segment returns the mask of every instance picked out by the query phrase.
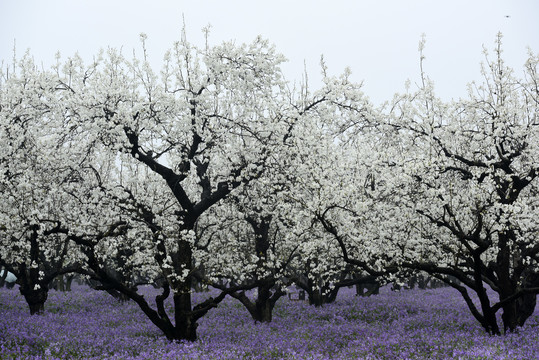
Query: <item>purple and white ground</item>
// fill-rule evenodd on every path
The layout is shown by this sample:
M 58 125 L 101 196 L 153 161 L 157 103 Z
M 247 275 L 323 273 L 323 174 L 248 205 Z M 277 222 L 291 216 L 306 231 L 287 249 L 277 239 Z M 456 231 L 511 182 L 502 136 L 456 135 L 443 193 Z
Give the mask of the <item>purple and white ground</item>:
M 169 343 L 133 302 L 121 304 L 106 293 L 75 285 L 71 292 L 50 291 L 43 316 L 30 316 L 26 304 L 17 289 L 0 289 L 0 359 L 528 359 L 539 359 L 539 309 L 534 313 L 525 326 L 516 333 L 505 336 L 488 336 L 472 317 L 457 291 L 449 288 L 430 290 L 405 290 L 395 293 L 383 287 L 380 295 L 364 298 L 354 296 L 353 289 L 342 289 L 335 303 L 317 309 L 304 302 L 281 299 L 275 309 L 273 322 L 269 324 L 254 323 L 245 309 L 236 300 L 228 298 L 216 309 L 210 311 L 207 316 L 199 321 L 199 341 L 192 343 Z M 147 288 L 148 294 L 155 290 Z

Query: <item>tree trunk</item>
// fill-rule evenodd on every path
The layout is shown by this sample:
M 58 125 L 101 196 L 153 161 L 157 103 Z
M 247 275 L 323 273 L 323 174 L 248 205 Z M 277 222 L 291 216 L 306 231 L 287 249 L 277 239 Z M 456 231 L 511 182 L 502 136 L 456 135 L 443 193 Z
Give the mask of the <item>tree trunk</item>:
M 313 289 L 307 290 L 310 305 L 314 305 L 315 307 L 319 307 L 325 304 L 333 303 L 336 299 L 339 290 L 340 289 L 336 288 L 325 294 L 326 289 Z
M 489 334 L 494 335 L 500 335 L 501 333 L 497 323 L 496 314 L 490 305 L 490 302 L 487 293 L 480 281 L 475 290 L 479 298 L 481 307 L 483 314 L 483 320 L 478 319 L 483 327 Z
M 322 306 L 322 305 L 334 302 L 337 296 L 340 286 L 335 286 L 331 291 L 328 284 L 323 284 L 322 281 L 318 281 L 318 285 L 311 279 L 306 276 L 299 276 L 294 279 L 296 286 L 302 289 L 307 293 L 308 297 L 309 304 L 318 307 Z
M 191 295 L 188 289 L 185 293 L 174 294 L 175 323 L 174 334 L 174 338 L 170 340 L 182 340 L 195 341 L 197 338 L 196 330 L 198 325 L 196 321 L 191 314 Z
M 249 312 L 251 316 L 255 322 L 268 323 L 272 321 L 272 315 L 273 305 L 269 299 L 264 300 L 256 299 L 254 303 L 252 302 L 248 305 L 242 302 Z
M 72 284 L 74 277 L 73 275 L 64 275 L 66 276 L 65 283 L 65 291 L 71 291 L 72 285 Z
M 272 303 L 271 294 L 271 289 L 267 286 L 270 284 L 265 284 L 258 287 L 257 290 L 257 299 L 256 297 L 253 311 L 250 311 L 251 315 L 255 321 L 268 323 L 272 321 L 272 312 L 275 302 Z
M 310 289 L 310 291 L 307 291 L 308 295 L 309 304 L 312 305 L 316 306 L 314 307 L 319 307 L 323 305 L 323 300 L 322 295 L 321 295 L 319 290 L 314 289 Z
M 8 273 L 7 269 L 3 269 L 3 271 L 1 266 L 0 269 L 1 274 L 0 279 L 0 288 L 4 287 L 5 283 L 5 279 L 7 278 Z
M 512 332 L 516 331 L 517 327 L 524 325 L 526 321 L 534 312 L 536 304 L 536 294 L 527 294 L 513 301 L 508 303 L 502 307 L 503 311 L 502 318 L 504 330 L 505 333 Z M 517 291 L 515 290 L 513 293 Z
M 523 326 L 528 318 L 534 313 L 536 305 L 537 298 L 537 294 L 526 294 L 516 300 L 517 304 L 517 322 L 518 326 Z M 527 280 L 523 281 L 523 285 L 527 287 L 539 287 L 539 273 L 529 271 L 522 275 Z
M 427 288 L 428 279 L 423 275 L 418 275 L 418 287 L 423 290 Z
M 419 281 L 419 276 L 413 275 L 415 276 L 411 276 L 408 278 L 407 285 L 408 289 L 414 289 L 417 283 L 418 285 Z
M 263 303 L 257 303 L 256 310 L 255 314 L 250 314 L 252 315 L 254 320 L 258 322 L 268 323 L 272 321 L 272 313 L 273 307 L 270 301 L 266 301 Z
M 515 331 L 518 325 L 517 306 L 517 301 L 513 301 L 503 306 L 502 322 L 503 320 L 504 333 L 513 332 Z
M 253 284 L 257 286 L 257 296 L 254 302 L 249 299 L 243 291 L 239 293 L 231 293 L 230 295 L 240 301 L 247 309 L 255 322 L 264 322 L 268 323 L 272 321 L 272 312 L 276 302 L 281 296 L 286 294 L 277 288 L 272 294 L 272 289 L 275 285 L 276 279 L 269 277 L 260 279 L 256 276 Z M 260 218 L 252 216 L 247 216 L 246 220 L 251 226 L 255 235 L 255 253 L 258 257 L 256 274 L 259 272 L 264 273 L 267 269 L 267 252 L 270 247 L 269 234 L 272 217 L 270 214 Z
M 29 307 L 30 313 L 32 315 L 38 315 L 43 314 L 44 310 L 44 305 L 47 299 L 48 295 L 48 288 L 42 285 L 39 289 L 32 288 L 22 285 L 20 288 L 20 292 L 24 297 Z
M 173 288 L 175 288 L 173 297 L 174 307 L 174 315 L 175 323 L 174 340 L 182 340 L 195 341 L 197 338 L 196 330 L 198 325 L 192 313 L 191 284 L 191 278 L 182 281 Z M 190 244 L 185 240 L 180 240 L 178 252 L 172 258 L 176 260 L 174 265 L 176 269 L 186 269 L 190 271 L 192 270 L 192 252 Z M 192 226 L 186 229 L 192 229 Z
M 243 291 L 229 294 L 233 297 L 239 300 L 246 308 L 255 322 L 259 322 L 268 323 L 272 321 L 272 313 L 277 300 L 286 294 L 279 289 L 276 289 L 272 294 L 271 290 L 274 285 L 274 281 L 268 281 L 270 282 L 257 286 L 257 297 L 252 301 L 247 297 Z
M 518 310 L 517 315 L 517 322 L 518 326 L 523 326 L 528 318 L 533 314 L 535 310 L 536 304 L 537 294 L 527 294 L 520 298 L 516 300 Z
M 515 233 L 510 229 L 508 230 L 500 231 L 498 234 L 498 253 L 496 259 L 496 273 L 498 277 L 500 301 L 501 300 L 508 298 L 516 292 L 516 284 L 512 276 L 512 254 L 510 245 L 515 239 Z M 518 324 L 517 321 L 517 300 L 506 303 L 502 308 L 503 308 L 502 320 L 505 333 L 515 331 Z
M 496 318 L 495 314 L 491 311 L 484 315 L 484 320 L 480 322 L 483 327 L 486 331 L 488 333 L 492 335 L 501 335 L 500 329 L 499 329 Z
M 359 283 L 355 285 L 356 287 L 356 296 L 368 297 L 368 296 L 380 294 L 379 293 L 380 284 L 379 283 L 374 281 L 375 282 L 369 282 Z M 366 292 L 364 291 L 367 290 Z
M 57 278 L 58 281 L 57 286 L 57 290 L 60 291 L 65 292 L 65 282 L 64 275 L 59 275 Z

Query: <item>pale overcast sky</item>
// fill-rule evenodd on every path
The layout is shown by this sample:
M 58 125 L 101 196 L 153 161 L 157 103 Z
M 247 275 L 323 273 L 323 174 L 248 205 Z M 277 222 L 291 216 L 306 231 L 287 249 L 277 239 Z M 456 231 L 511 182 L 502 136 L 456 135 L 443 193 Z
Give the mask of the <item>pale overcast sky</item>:
M 133 48 L 140 49 L 139 35 L 142 31 L 148 35 L 148 46 L 153 63 L 158 67 L 165 51 L 180 35 L 183 14 L 186 24 L 188 40 L 199 45 L 203 45 L 202 27 L 212 24 L 210 44 L 235 39 L 237 43 L 250 42 L 259 34 L 276 44 L 278 50 L 290 60 L 283 68 L 288 79 L 301 79 L 305 62 L 313 87 L 320 78 L 319 62 L 321 53 L 325 58 L 331 74 L 339 74 L 347 65 L 353 70 L 353 80 L 364 81 L 364 92 L 376 103 L 390 99 L 395 92 L 403 90 L 406 79 L 417 80 L 419 74 L 418 45 L 422 33 L 426 34 L 427 41 L 425 70 L 435 82 L 438 94 L 446 99 L 465 95 L 465 84 L 478 77 L 483 44 L 492 49 L 497 32 L 503 32 L 506 61 L 520 72 L 527 55 L 527 47 L 539 53 L 539 0 L 402 0 L 312 1 L 275 0 L 271 1 L 237 0 L 187 1 L 143 0 L 0 0 L 0 59 L 11 61 L 14 39 L 19 57 L 28 47 L 36 60 L 47 66 L 53 62 L 54 55 L 58 50 L 66 58 L 77 51 L 88 60 L 104 46 L 123 47 L 125 54 L 130 55 Z

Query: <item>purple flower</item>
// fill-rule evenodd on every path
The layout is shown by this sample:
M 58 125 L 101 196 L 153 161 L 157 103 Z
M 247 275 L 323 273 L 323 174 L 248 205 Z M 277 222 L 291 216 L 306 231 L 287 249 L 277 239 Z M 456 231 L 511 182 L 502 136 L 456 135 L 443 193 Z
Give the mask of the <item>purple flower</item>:
M 27 306 L 17 289 L 0 289 L 0 358 L 31 359 L 313 359 L 478 359 L 533 359 L 539 351 L 539 310 L 533 314 L 526 325 L 516 333 L 503 336 L 488 336 L 471 315 L 457 291 L 448 288 L 392 292 L 386 288 L 381 289 L 380 295 L 364 298 L 354 296 L 352 289 L 342 289 L 335 303 L 316 308 L 304 303 L 283 298 L 276 304 L 273 323 L 254 323 L 247 311 L 236 300 L 229 298 L 199 321 L 199 342 L 170 343 L 133 302 L 120 303 L 106 293 L 95 291 L 83 286 L 75 286 L 71 292 L 50 292 L 43 316 L 38 317 L 27 315 Z M 194 301 L 201 301 L 206 295 L 193 294 Z M 149 295 L 154 292 L 154 288 L 144 288 Z

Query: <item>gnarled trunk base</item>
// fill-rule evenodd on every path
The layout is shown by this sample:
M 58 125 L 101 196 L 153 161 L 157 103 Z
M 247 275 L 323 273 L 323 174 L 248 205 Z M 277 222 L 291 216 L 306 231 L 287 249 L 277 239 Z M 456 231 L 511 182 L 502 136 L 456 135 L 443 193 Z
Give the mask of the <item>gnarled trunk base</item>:
M 32 315 L 38 315 L 44 313 L 44 305 L 48 297 L 48 288 L 42 286 L 38 289 L 32 288 L 34 289 L 28 289 L 27 287 L 21 286 L 20 288 L 20 292 L 24 297 L 29 307 L 30 313 Z

